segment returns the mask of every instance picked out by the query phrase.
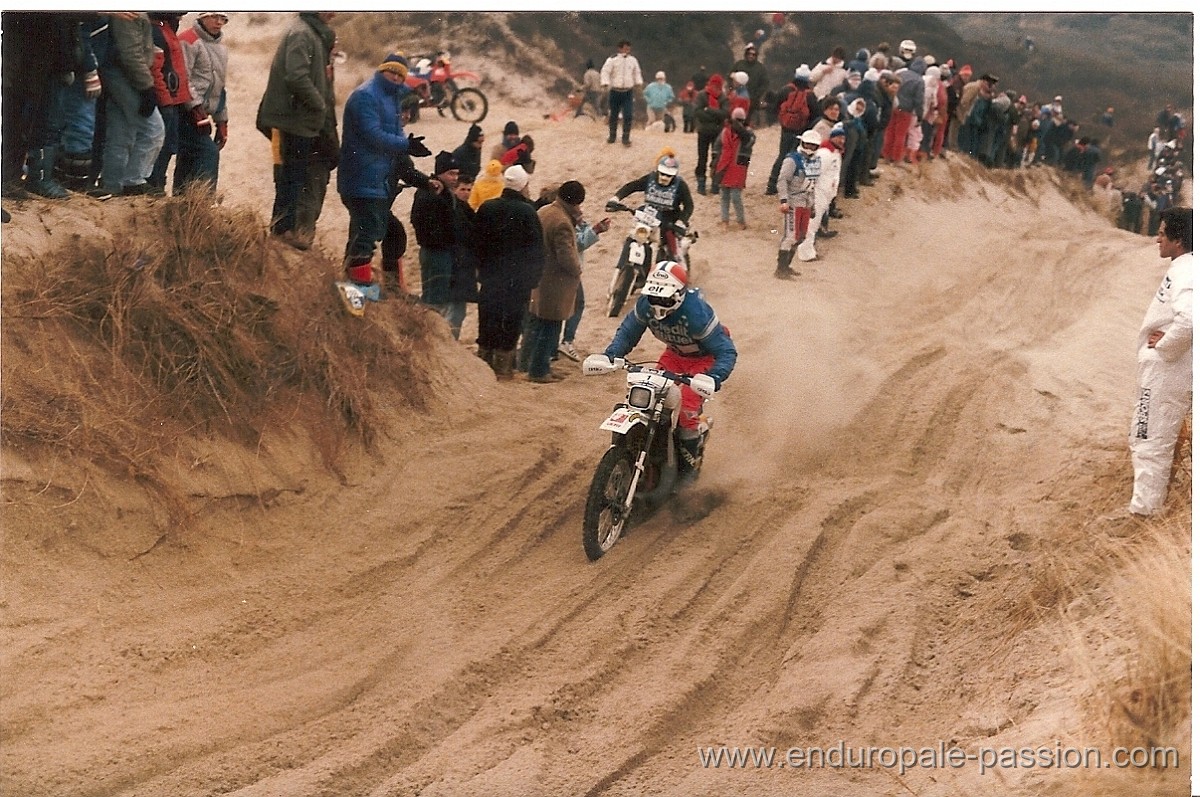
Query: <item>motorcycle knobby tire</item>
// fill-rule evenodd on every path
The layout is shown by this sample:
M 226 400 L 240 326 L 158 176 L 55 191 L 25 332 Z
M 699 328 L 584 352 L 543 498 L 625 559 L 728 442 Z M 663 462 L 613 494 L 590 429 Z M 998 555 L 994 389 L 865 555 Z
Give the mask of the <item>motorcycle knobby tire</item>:
M 450 109 L 455 119 L 462 122 L 471 123 L 481 122 L 486 116 L 488 111 L 488 101 L 486 97 L 480 90 L 473 88 L 463 88 L 454 93 L 450 100 Z
M 624 525 L 621 521 L 629 522 L 624 502 L 635 471 L 632 452 L 620 446 L 613 446 L 606 451 L 596 469 L 589 491 L 585 508 L 583 526 L 583 547 L 589 560 L 594 561 L 603 556 L 615 543 L 622 533 Z
M 608 312 L 608 317 L 617 317 L 621 313 L 625 303 L 629 296 L 635 273 L 631 267 L 627 266 L 620 269 L 614 277 L 609 299 Z

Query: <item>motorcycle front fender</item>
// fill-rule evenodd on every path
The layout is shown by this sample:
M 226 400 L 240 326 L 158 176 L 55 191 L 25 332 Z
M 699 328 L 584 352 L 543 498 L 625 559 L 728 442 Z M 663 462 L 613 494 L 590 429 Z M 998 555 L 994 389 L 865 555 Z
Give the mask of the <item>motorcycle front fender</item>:
M 639 425 L 648 425 L 648 421 L 643 414 L 635 410 L 622 406 L 617 409 L 600 425 L 599 429 L 622 435 L 627 434 L 630 430 Z

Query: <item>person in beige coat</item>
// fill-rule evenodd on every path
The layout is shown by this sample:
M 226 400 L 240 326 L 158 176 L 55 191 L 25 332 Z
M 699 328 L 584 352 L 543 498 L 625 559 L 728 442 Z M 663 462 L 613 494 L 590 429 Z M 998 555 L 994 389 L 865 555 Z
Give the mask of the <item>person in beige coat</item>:
M 567 181 L 559 188 L 556 199 L 537 211 L 544 238 L 544 263 L 541 279 L 531 298 L 532 334 L 528 381 L 542 383 L 560 381 L 562 377 L 551 373 L 550 360 L 557 348 L 564 321 L 572 315 L 581 274 L 580 256 L 576 242 L 576 226 L 582 216 L 581 206 L 585 197 L 585 187 L 577 181 Z

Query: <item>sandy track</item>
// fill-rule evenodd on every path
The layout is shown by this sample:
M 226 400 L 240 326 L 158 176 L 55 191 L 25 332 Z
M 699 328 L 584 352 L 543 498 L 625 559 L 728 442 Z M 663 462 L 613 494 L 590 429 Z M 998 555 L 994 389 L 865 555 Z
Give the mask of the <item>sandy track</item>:
M 3 784 L 17 795 L 434 795 L 965 794 L 998 787 L 1015 794 L 1040 793 L 1041 777 L 982 780 L 956 772 L 713 770 L 698 765 L 697 745 L 760 745 L 1045 743 L 1029 734 L 1088 735 L 1053 622 L 1027 619 L 1047 539 L 1095 511 L 1061 496 L 1085 490 L 1094 466 L 1120 452 L 1131 372 L 1128 340 L 1161 273 L 1148 242 L 1110 228 L 1038 183 L 1025 192 L 979 181 L 951 162 L 932 165 L 924 176 L 894 170 L 847 208 L 840 234 L 795 285 L 774 282 L 773 202 L 748 189 L 749 232 L 718 233 L 715 198 L 699 198 L 696 274 L 739 344 L 739 368 L 713 406 L 718 419 L 701 492 L 712 511 L 690 524 L 661 511 L 595 564 L 586 563 L 578 537 L 586 488 L 607 440 L 596 427 L 621 390 L 619 379 L 570 378 L 557 386 L 495 385 L 466 346 L 444 346 L 464 399 L 424 419 L 396 413 L 380 457 L 352 460 L 345 485 L 314 471 L 265 510 L 218 502 L 200 525 L 154 548 L 154 538 L 99 517 L 110 537 L 6 533 Z M 495 102 L 489 134 L 514 117 L 539 140 L 536 184 L 575 176 L 589 186 L 588 215 L 594 219 L 618 180 L 648 167 L 661 145 L 674 143 L 689 170 L 694 157 L 681 137 L 636 135 L 634 150 L 601 149 L 598 124 L 542 122 L 536 113 Z M 268 205 L 261 141 L 240 110 L 226 202 Z M 588 310 L 579 343 L 598 350 L 616 326 L 599 310 L 622 232 L 619 224 L 587 255 Z M 345 215 L 331 192 L 319 239 L 331 253 L 340 249 Z M 437 148 L 457 145 L 466 126 L 430 118 L 417 126 Z M 252 76 L 270 52 L 234 49 L 238 73 Z M 764 133 L 751 184 L 760 186 L 774 144 Z M 262 91 L 247 83 L 237 108 Z

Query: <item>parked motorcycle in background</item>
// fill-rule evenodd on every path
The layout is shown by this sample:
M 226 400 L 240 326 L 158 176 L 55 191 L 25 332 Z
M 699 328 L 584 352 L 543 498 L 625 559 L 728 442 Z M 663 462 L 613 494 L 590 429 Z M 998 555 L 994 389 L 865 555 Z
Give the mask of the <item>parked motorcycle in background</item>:
M 647 203 L 635 209 L 624 204 L 610 201 L 606 205 L 606 212 L 628 212 L 633 215 L 633 223 L 624 243 L 610 283 L 607 310 L 609 317 L 615 317 L 621 314 L 627 300 L 641 288 L 651 267 L 658 261 L 669 259 L 682 263 L 690 269 L 689 249 L 700 235 L 694 231 L 688 231 L 685 225 L 676 222 L 672 229 L 672 236 L 676 243 L 676 253 L 668 254 L 669 248 L 661 232 L 661 223 L 660 211 Z M 652 257 L 655 245 L 659 247 L 657 257 Z
M 620 370 L 627 371 L 627 391 L 625 399 L 599 427 L 612 434 L 612 442 L 598 464 L 588 492 L 583 521 L 583 547 L 590 561 L 597 560 L 611 548 L 639 515 L 655 511 L 674 492 L 679 478 L 680 454 L 677 441 L 677 426 L 682 397 L 680 385 L 688 385 L 705 399 L 711 398 L 716 389 L 715 381 L 706 374 L 682 375 L 618 358 L 611 361 L 604 354 L 593 354 L 585 359 L 582 366 L 585 375 L 598 375 Z M 712 420 L 707 414 L 701 414 L 699 454 L 693 467 L 698 477 Z
M 435 108 L 441 117 L 448 108 L 456 120 L 469 123 L 478 123 L 486 117 L 488 110 L 488 100 L 481 90 L 472 86 L 460 86 L 463 81 L 480 82 L 479 74 L 468 71 L 453 71 L 449 54 L 444 51 L 433 56 L 417 58 L 405 82 L 412 91 L 404 104 L 406 115 L 406 123 L 419 120 L 419 108 L 427 107 Z

